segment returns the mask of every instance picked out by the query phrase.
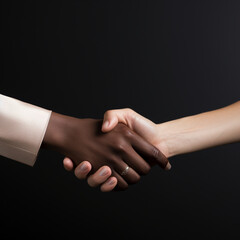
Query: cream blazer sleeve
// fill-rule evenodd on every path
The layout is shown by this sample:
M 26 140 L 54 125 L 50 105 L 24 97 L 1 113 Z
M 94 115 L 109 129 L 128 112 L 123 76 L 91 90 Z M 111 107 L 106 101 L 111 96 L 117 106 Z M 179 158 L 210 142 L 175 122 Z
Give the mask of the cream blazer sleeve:
M 16 99 L 5 96 L 0 94 L 0 155 L 20 162 L 28 165 L 33 166 L 35 162 L 42 142 L 46 131 L 51 114 L 51 111 L 39 107 L 31 104 L 26 103 Z

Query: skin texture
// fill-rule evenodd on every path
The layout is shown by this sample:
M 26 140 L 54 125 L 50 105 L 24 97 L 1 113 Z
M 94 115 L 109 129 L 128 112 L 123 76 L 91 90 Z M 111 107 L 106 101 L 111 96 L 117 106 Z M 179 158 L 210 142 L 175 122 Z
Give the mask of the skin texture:
M 236 142 L 240 142 L 240 100 L 228 106 L 218 109 L 198 114 L 159 124 L 156 124 L 130 109 L 110 110 L 105 113 L 102 129 L 103 132 L 111 131 L 119 122 L 123 123 L 143 137 L 163 152 L 165 156 L 169 158 L 181 154 L 197 151 L 208 148 Z M 114 189 L 114 185 L 106 185 L 107 178 L 104 179 L 100 178 L 96 173 L 89 176 L 88 179 L 92 179 L 94 175 L 94 180 L 91 180 L 92 184 L 99 185 L 102 191 L 110 191 Z M 70 171 L 72 168 L 71 160 L 64 159 L 64 166 L 69 168 Z M 85 178 L 88 176 L 78 170 L 76 177 Z
M 115 177 L 114 182 L 117 178 L 117 189 L 122 190 L 126 189 L 129 184 L 137 183 L 140 179 L 140 175 L 146 175 L 150 170 L 152 165 L 158 164 L 163 168 L 165 168 L 169 160 L 155 147 L 141 137 L 125 125 L 121 123 L 117 124 L 111 132 L 107 133 L 101 132 L 102 120 L 90 119 L 80 119 L 59 114 L 53 112 L 50 119 L 46 133 L 44 138 L 42 147 L 54 150 L 66 156 L 71 159 L 74 165 L 77 166 L 84 161 L 87 160 L 91 166 L 89 174 L 93 174 L 98 170 L 101 177 L 111 176 Z M 128 165 L 130 167 L 128 173 L 124 176 L 120 174 L 125 170 Z M 81 166 L 81 170 L 85 171 L 86 169 L 83 163 Z M 108 169 L 102 168 L 104 166 L 108 166 Z M 76 175 L 78 170 L 79 168 L 74 171 Z
M 103 123 L 101 128 L 102 132 L 109 132 L 113 130 L 118 123 L 118 122 L 122 123 L 130 128 L 137 133 L 142 136 L 150 142 L 155 144 L 156 147 L 160 147 L 157 143 L 156 134 L 157 129 L 157 125 L 148 119 L 140 115 L 131 109 L 120 109 L 118 110 L 110 110 L 105 113 Z M 114 180 L 110 186 L 108 181 L 109 179 L 106 175 L 104 178 L 100 176 L 100 172 L 98 171 L 91 175 L 87 175 L 91 168 L 91 164 L 86 162 L 83 164 L 86 164 L 88 169 L 85 172 L 81 171 L 81 164 L 75 168 L 75 176 L 80 179 L 87 179 L 89 186 L 93 187 L 100 186 L 101 191 L 106 192 L 112 191 L 114 189 L 117 182 L 116 178 L 111 179 Z M 74 165 L 69 158 L 65 158 L 63 162 L 64 166 L 66 170 L 70 171 L 74 169 Z M 161 146 L 161 152 L 166 156 L 167 150 L 165 147 Z M 169 170 L 172 168 L 169 162 L 164 170 Z

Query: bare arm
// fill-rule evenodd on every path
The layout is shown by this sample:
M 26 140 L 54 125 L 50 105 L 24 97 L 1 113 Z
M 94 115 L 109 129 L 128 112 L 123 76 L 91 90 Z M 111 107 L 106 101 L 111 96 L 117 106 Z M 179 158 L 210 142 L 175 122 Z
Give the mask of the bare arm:
M 211 111 L 163 123 L 157 125 L 157 132 L 158 144 L 160 148 L 164 145 L 167 147 L 169 157 L 176 155 L 187 153 L 221 145 L 227 144 L 240 141 L 240 101 L 237 102 L 226 107 Z
M 220 145 L 229 144 L 235 142 L 240 142 L 240 101 L 237 102 L 226 107 L 225 107 L 207 112 L 170 121 L 163 123 L 157 124 L 130 109 L 124 109 L 110 110 L 105 113 L 103 122 L 102 131 L 106 132 L 110 131 L 120 122 L 125 124 L 137 133 L 162 151 L 166 157 L 171 157 L 177 155 L 196 151 Z M 88 176 L 88 182 L 95 186 L 100 185 L 102 189 L 107 189 L 107 191 L 111 191 L 114 187 L 114 185 L 110 186 L 108 184 L 107 178 L 103 179 L 95 173 L 95 174 Z M 77 177 L 82 178 L 87 177 L 87 172 L 83 173 L 79 171 L 75 172 Z M 65 169 L 69 163 L 64 159 Z M 70 165 L 70 169 L 74 168 Z

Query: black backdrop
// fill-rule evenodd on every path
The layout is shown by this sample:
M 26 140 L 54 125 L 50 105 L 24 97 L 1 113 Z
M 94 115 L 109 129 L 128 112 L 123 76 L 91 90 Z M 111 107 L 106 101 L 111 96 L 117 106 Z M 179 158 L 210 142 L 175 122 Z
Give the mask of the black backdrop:
M 0 93 L 58 112 L 78 117 L 101 118 L 105 110 L 116 108 L 129 107 L 156 122 L 161 122 L 218 108 L 239 100 L 240 75 L 240 1 L 175 1 L 171 0 L 161 1 L 90 1 L 9 1 L 1 1 L 2 7 L 1 43 L 2 56 Z M 97 232 L 98 238 L 129 239 L 184 239 L 188 237 L 206 239 L 218 239 L 221 235 L 225 239 L 232 239 L 239 235 L 240 169 L 240 160 L 239 144 L 233 144 L 171 158 L 172 170 L 168 173 L 155 166 L 137 185 L 131 186 L 126 192 L 101 193 L 99 189 L 91 189 L 85 181 L 77 180 L 72 173 L 66 172 L 62 165 L 62 156 L 52 152 L 41 151 L 38 160 L 33 168 L 5 158 L 0 157 L 1 203 L 1 233 L 10 236 L 15 233 L 22 236 L 49 236 L 58 233 L 62 236 L 74 235 L 78 238 L 90 237 Z

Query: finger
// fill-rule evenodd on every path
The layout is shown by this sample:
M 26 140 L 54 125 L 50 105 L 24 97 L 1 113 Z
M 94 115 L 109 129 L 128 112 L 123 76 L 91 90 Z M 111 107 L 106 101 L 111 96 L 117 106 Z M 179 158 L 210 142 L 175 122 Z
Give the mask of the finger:
M 126 163 L 129 166 L 136 171 L 136 174 L 142 175 L 146 175 L 150 171 L 151 167 L 148 162 L 145 161 L 133 148 L 129 147 L 123 154 L 123 158 Z
M 108 132 L 112 130 L 118 123 L 118 119 L 115 115 L 111 114 L 110 115 L 107 111 L 104 115 L 104 117 L 102 127 L 102 131 L 104 132 Z
M 122 191 L 127 189 L 128 187 L 128 183 L 123 179 L 121 175 L 114 170 L 112 170 L 112 176 L 116 177 L 117 181 L 117 184 L 115 188 L 113 189 L 115 190 Z
M 92 167 L 90 163 L 88 161 L 84 161 L 78 165 L 75 169 L 74 171 L 75 175 L 78 179 L 85 179 L 90 171 L 91 171 Z
M 125 109 L 109 110 L 105 112 L 103 121 L 102 130 L 104 132 L 108 132 L 112 130 L 118 123 L 122 123 L 130 127 L 131 129 L 132 125 L 132 119 L 133 115 L 136 115 L 136 111 L 135 113 L 132 109 L 126 108 Z
M 103 192 L 109 192 L 111 191 L 116 187 L 117 183 L 117 178 L 115 177 L 110 177 L 108 180 L 101 185 L 100 190 Z
M 167 171 L 171 169 L 171 164 L 168 162 L 165 168 L 166 171 L 167 169 Z
M 87 180 L 89 185 L 89 186 L 94 187 L 96 187 L 100 185 L 106 181 L 111 175 L 112 173 L 111 169 L 107 166 L 102 166 L 104 167 L 99 168 L 95 173 L 89 176 Z
M 129 184 L 134 184 L 140 181 L 140 175 L 132 168 L 127 165 L 126 166 L 121 172 L 118 172 L 125 181 Z
M 66 170 L 68 171 L 72 171 L 74 167 L 74 165 L 71 159 L 67 157 L 65 157 L 63 161 L 63 165 Z
M 129 136 L 132 138 L 132 145 L 136 152 L 140 155 L 151 164 L 154 163 L 155 163 L 161 166 L 163 169 L 168 170 L 172 167 L 171 166 L 167 158 L 166 157 L 159 149 L 152 145 L 148 142 L 135 133 L 133 131 L 133 134 Z
M 129 167 L 129 165 L 127 163 L 120 159 L 115 159 L 115 161 L 113 161 L 112 166 L 116 173 L 129 184 L 133 184 L 138 182 L 140 180 L 140 176 L 139 175 L 133 168 Z M 133 152 L 133 149 L 129 147 L 125 151 L 127 156 L 128 151 L 132 150 Z M 126 172 L 127 169 L 127 174 L 123 174 Z

